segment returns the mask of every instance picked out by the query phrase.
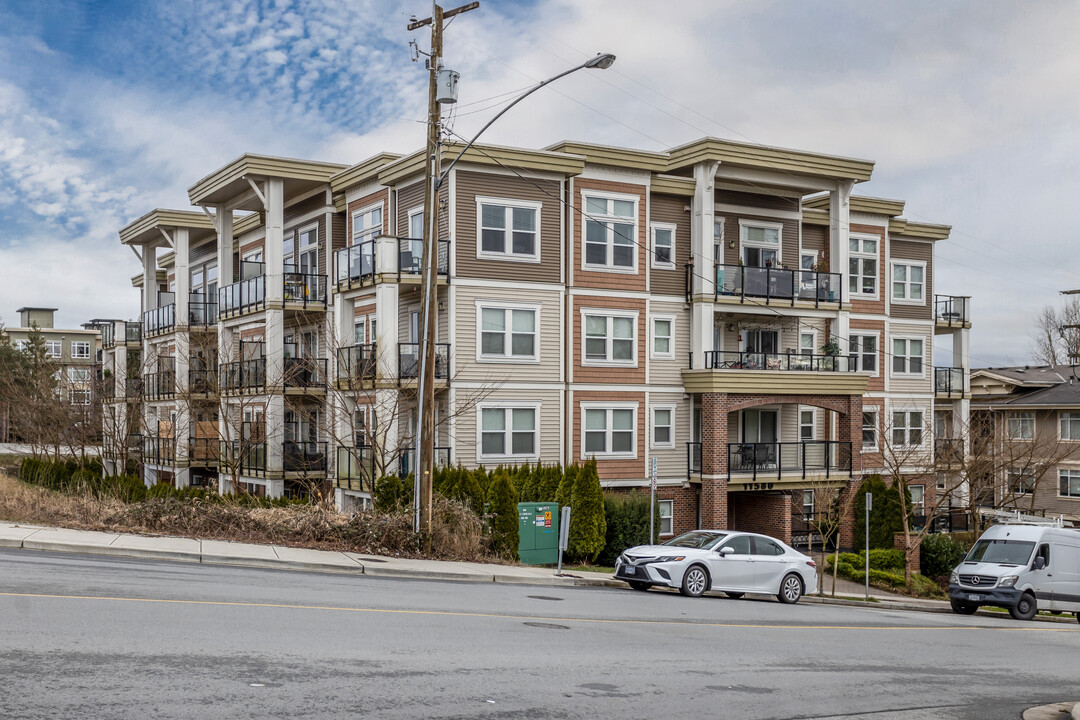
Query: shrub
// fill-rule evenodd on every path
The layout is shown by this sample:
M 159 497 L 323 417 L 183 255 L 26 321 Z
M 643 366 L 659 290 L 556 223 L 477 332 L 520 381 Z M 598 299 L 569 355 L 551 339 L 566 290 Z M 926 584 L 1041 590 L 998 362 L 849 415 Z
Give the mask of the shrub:
M 562 467 L 558 465 L 552 465 L 545 468 L 541 471 L 536 493 L 538 502 L 555 502 L 564 473 Z
M 517 493 L 506 470 L 500 469 L 495 472 L 488 492 L 491 521 L 491 533 L 492 549 L 495 554 L 509 558 L 517 558 L 520 540 L 519 533 L 517 503 Z
M 945 577 L 963 560 L 967 550 L 961 542 L 947 533 L 928 534 L 921 543 L 920 558 L 920 570 L 922 575 L 935 579 Z
M 579 470 L 578 465 L 574 464 L 565 467 L 556 490 L 554 500 L 560 507 L 570 505 L 571 501 L 572 490 Z
M 899 490 L 896 486 L 888 487 L 879 475 L 871 475 L 866 477 L 857 491 L 853 511 L 855 515 L 855 547 L 861 550 L 865 544 L 865 495 L 870 492 L 873 497 L 870 518 L 870 548 L 893 548 L 893 534 L 903 531 L 903 526 Z M 904 493 L 910 492 L 903 486 Z M 910 500 L 906 506 L 910 508 Z
M 604 507 L 606 528 L 604 548 L 598 556 L 596 561 L 599 565 L 612 567 L 621 552 L 630 547 L 649 543 L 649 497 L 643 493 L 633 492 L 625 495 L 612 495 L 604 497 Z M 658 513 L 654 523 L 655 527 L 659 527 Z
M 568 548 L 570 556 L 584 562 L 593 562 L 605 546 L 606 526 L 604 511 L 604 498 L 598 476 L 595 459 L 590 459 L 577 472 L 570 499 L 571 513 Z
M 391 475 L 385 476 L 376 481 L 372 498 L 375 510 L 379 512 L 390 512 L 405 509 L 413 504 L 413 478 L 411 474 L 405 478 L 400 478 Z

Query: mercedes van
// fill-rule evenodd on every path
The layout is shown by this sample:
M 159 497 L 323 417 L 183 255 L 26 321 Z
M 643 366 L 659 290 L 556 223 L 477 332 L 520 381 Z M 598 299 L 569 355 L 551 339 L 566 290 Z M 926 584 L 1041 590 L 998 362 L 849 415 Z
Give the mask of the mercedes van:
M 991 527 L 978 540 L 961 563 L 951 574 L 949 585 L 950 602 L 954 613 L 972 614 L 982 605 L 1006 608 L 1014 619 L 1031 620 L 1041 609 L 1054 613 L 1073 612 L 1080 622 L 1080 531 L 1076 530 L 1024 524 L 1005 524 Z

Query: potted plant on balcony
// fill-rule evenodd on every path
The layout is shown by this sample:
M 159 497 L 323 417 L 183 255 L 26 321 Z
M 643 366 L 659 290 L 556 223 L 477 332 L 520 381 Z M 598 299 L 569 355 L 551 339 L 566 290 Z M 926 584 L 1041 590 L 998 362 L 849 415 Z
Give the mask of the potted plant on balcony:
M 841 352 L 839 344 L 835 338 L 830 338 L 821 348 L 822 354 L 829 358 L 836 358 L 840 356 Z M 823 366 L 827 366 L 831 369 L 835 371 L 837 362 L 836 360 L 829 360 L 823 363 Z

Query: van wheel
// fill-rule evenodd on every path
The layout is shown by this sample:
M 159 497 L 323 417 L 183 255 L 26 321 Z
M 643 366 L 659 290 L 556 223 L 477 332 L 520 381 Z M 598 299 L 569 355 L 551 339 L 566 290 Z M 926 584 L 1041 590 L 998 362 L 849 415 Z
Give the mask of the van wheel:
M 974 605 L 961 603 L 954 600 L 949 602 L 954 613 L 965 615 L 973 615 L 978 609 L 979 605 Z
M 1009 612 L 1012 618 L 1019 620 L 1031 620 L 1037 613 L 1037 603 L 1035 597 L 1029 593 L 1024 593 L 1014 608 L 1010 608 Z

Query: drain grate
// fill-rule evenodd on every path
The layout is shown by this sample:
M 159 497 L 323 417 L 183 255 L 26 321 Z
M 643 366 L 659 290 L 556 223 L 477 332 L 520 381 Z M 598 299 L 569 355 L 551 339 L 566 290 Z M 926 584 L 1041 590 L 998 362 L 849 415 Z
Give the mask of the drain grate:
M 529 595 L 528 598 L 533 599 L 549 601 L 562 601 L 565 599 L 559 597 L 539 595 Z
M 543 629 L 552 629 L 567 630 L 571 627 L 557 624 L 538 622 L 523 622 L 524 625 L 531 627 Z
M 383 563 L 388 562 L 384 559 L 370 558 L 360 557 L 358 560 L 365 563 Z

